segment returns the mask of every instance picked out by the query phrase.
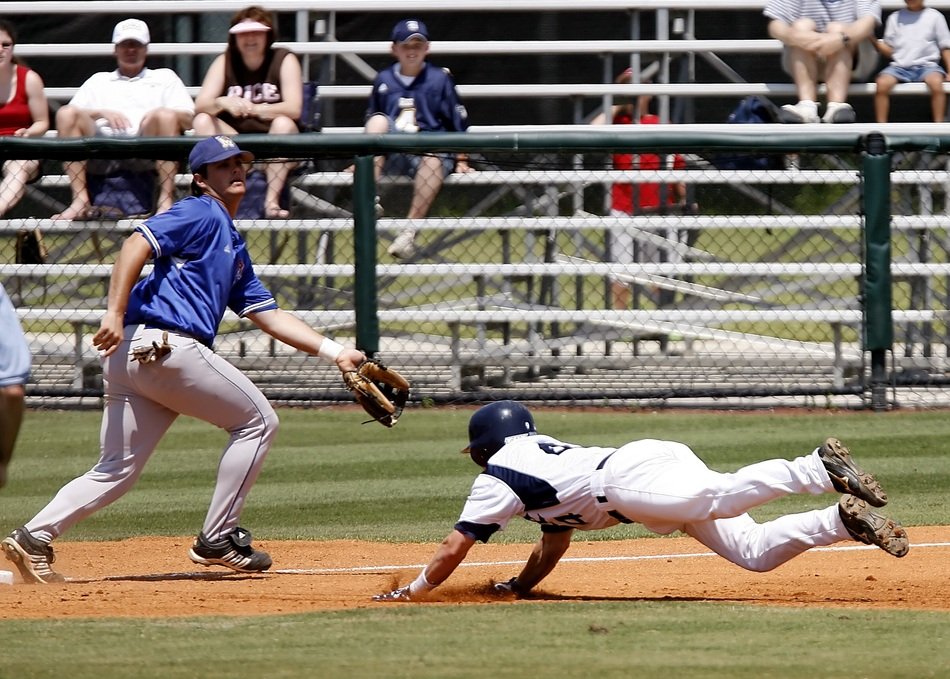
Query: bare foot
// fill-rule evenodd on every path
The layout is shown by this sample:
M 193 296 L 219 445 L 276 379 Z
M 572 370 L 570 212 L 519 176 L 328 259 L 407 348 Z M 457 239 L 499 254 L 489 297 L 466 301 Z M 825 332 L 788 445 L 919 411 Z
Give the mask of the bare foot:
M 265 206 L 265 218 L 270 219 L 286 219 L 290 217 L 289 211 L 281 208 L 277 205 L 271 205 L 269 206 Z
M 69 220 L 84 219 L 92 206 L 88 203 L 82 202 L 78 203 L 74 202 L 62 212 L 54 215 L 50 218 L 53 220 Z

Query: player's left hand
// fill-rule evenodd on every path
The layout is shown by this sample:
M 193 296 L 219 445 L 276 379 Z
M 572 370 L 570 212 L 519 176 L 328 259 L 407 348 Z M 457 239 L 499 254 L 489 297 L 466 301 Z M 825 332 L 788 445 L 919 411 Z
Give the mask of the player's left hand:
M 344 349 L 335 360 L 337 367 L 344 373 L 356 370 L 366 359 L 366 355 L 361 351 L 352 347 L 351 349 Z
M 408 585 L 392 590 L 391 592 L 378 594 L 373 596 L 373 601 L 388 602 L 411 602 L 410 587 Z
M 495 594 L 506 597 L 519 597 L 526 593 L 525 591 L 519 584 L 516 577 L 514 577 L 505 582 L 497 582 L 493 584 L 492 588 Z

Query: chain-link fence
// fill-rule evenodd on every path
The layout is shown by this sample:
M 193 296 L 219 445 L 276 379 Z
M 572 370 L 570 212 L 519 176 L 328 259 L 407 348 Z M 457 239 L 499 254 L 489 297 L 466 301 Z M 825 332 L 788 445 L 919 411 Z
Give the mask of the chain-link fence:
M 259 156 L 237 224 L 247 240 L 258 274 L 282 304 L 341 342 L 357 344 L 403 370 L 414 381 L 416 402 L 458 402 L 507 398 L 632 404 L 831 405 L 943 404 L 947 353 L 947 156 L 906 138 L 877 153 L 885 169 L 868 179 L 867 151 L 857 133 L 787 138 L 672 134 L 640 131 L 551 135 L 443 135 L 374 139 L 358 135 L 302 135 L 297 141 L 241 138 Z M 0 275 L 19 312 L 35 358 L 29 397 L 39 403 L 95 402 L 102 392 L 99 362 L 90 340 L 104 309 L 111 265 L 125 236 L 154 205 L 150 192 L 134 199 L 134 183 L 154 178 L 151 158 L 183 158 L 191 141 L 154 139 L 129 142 L 2 141 L 3 157 L 42 157 L 42 176 L 27 186 L 25 197 L 1 219 Z M 229 314 L 222 325 L 215 350 L 242 368 L 275 401 L 348 401 L 336 370 L 293 351 Z M 82 219 L 50 220 L 74 198 L 60 161 L 93 158 L 106 167 Z M 289 218 L 268 218 L 265 199 L 267 167 L 290 161 L 292 170 L 280 198 Z M 384 174 L 375 182 L 373 153 L 415 151 L 416 177 Z M 186 195 L 191 178 L 184 170 L 177 178 L 180 196 Z M 454 173 L 460 155 L 474 171 Z M 878 224 L 878 236 L 866 237 L 865 225 Z

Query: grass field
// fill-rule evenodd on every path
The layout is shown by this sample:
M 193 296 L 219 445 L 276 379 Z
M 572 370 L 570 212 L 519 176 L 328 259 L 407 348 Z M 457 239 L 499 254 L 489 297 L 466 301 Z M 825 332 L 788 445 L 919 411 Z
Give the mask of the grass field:
M 449 606 L 400 605 L 301 615 L 172 619 L 0 620 L 0 677 L 196 677 L 222 673 L 259 674 L 265 677 L 710 677 L 950 677 L 949 614 L 932 611 L 784 608 L 692 602 L 612 601 Z M 477 467 L 460 454 L 471 409 L 416 409 L 410 410 L 395 430 L 356 425 L 363 417 L 354 410 L 281 410 L 282 430 L 241 521 L 263 539 L 439 541 L 454 523 Z M 882 481 L 892 498 L 887 510 L 908 525 L 949 525 L 950 458 L 946 454 L 950 417 L 941 412 L 855 413 L 816 412 L 799 414 L 535 410 L 540 429 L 565 440 L 614 446 L 639 437 L 671 438 L 690 444 L 713 468 L 728 470 L 767 457 L 790 457 L 810 451 L 827 435 L 839 436 Z M 136 487 L 122 499 L 70 531 L 64 539 L 91 541 L 146 535 L 189 536 L 200 527 L 211 490 L 223 434 L 204 423 L 181 419 L 164 440 Z M 28 520 L 66 482 L 93 464 L 98 444 L 99 412 L 31 412 L 27 416 L 7 488 L 0 492 L 0 533 Z M 754 512 L 763 519 L 814 505 L 813 498 L 787 498 Z M 520 520 L 497 538 L 503 541 L 532 542 L 537 527 Z M 635 525 L 583 536 L 603 540 L 645 536 Z

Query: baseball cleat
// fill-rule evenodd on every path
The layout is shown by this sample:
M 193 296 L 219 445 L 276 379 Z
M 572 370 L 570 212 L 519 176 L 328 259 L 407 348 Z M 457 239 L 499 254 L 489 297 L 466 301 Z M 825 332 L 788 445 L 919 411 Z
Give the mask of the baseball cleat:
M 265 552 L 251 548 L 251 533 L 245 529 L 238 527 L 221 536 L 218 541 L 209 541 L 202 532 L 196 538 L 192 547 L 189 552 L 190 559 L 195 563 L 207 566 L 220 565 L 236 571 L 253 573 L 265 571 L 271 567 L 273 559 Z
M 835 438 L 828 438 L 818 449 L 819 456 L 831 479 L 834 488 L 837 492 L 853 495 L 864 500 L 873 506 L 878 507 L 886 505 L 888 498 L 877 480 L 870 474 L 861 469 L 854 461 L 848 448 Z
M 60 582 L 64 582 L 65 578 L 51 569 L 51 565 L 55 560 L 54 552 L 52 547 L 33 537 L 24 526 L 16 529 L 6 538 L 0 544 L 8 560 L 16 565 L 24 582 L 44 584 Z
M 871 545 L 876 545 L 889 554 L 899 558 L 904 556 L 908 553 L 910 544 L 906 531 L 897 521 L 887 518 L 873 511 L 864 500 L 850 495 L 845 495 L 840 499 L 838 507 L 840 516 L 844 525 L 854 540 Z

